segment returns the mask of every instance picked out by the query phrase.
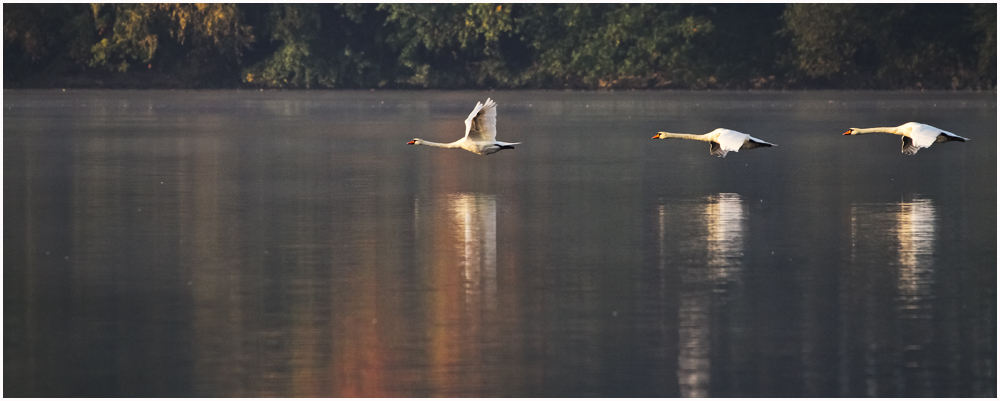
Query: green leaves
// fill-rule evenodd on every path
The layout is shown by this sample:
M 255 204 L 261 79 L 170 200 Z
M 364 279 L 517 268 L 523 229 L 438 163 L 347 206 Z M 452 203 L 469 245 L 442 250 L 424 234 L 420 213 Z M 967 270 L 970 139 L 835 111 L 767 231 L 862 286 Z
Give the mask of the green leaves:
M 132 4 L 92 5 L 94 24 L 101 39 L 91 47 L 92 57 L 88 64 L 93 67 L 105 67 L 124 72 L 137 63 L 148 64 L 162 52 L 161 42 L 172 39 L 180 46 L 192 41 L 192 50 L 213 53 L 223 57 L 238 58 L 254 38 L 250 27 L 242 23 L 241 15 L 235 6 L 230 4 L 145 4 Z
M 796 70 L 811 78 L 821 78 L 829 82 L 850 87 L 888 88 L 911 87 L 957 88 L 977 81 L 973 67 L 991 59 L 995 61 L 996 5 L 928 4 L 790 4 L 782 17 L 787 27 L 782 33 L 792 39 L 792 63 Z M 973 48 L 993 50 L 977 55 Z M 973 21 L 985 21 L 980 26 Z M 990 81 L 995 86 L 995 74 Z
M 272 41 L 280 43 L 276 51 L 264 61 L 248 69 L 245 75 L 244 82 L 260 85 L 280 87 L 287 86 L 309 88 L 331 73 L 320 57 L 313 57 L 312 50 L 316 47 L 321 27 L 321 23 L 317 4 L 281 4 L 272 6 L 267 23 Z
M 5 77 L 50 76 L 101 69 L 114 76 L 167 75 L 180 86 L 251 86 L 285 88 L 364 88 L 387 87 L 471 88 L 755 88 L 782 87 L 873 88 L 994 88 L 996 80 L 996 4 L 668 4 L 646 3 L 602 4 L 524 3 L 502 4 L 112 4 L 4 4 Z
M 396 60 L 387 60 L 384 29 L 377 22 L 386 18 L 376 10 L 374 5 L 281 4 L 270 6 L 266 13 L 266 21 L 263 35 L 269 39 L 266 44 L 275 46 L 266 57 L 243 70 L 243 83 L 265 87 L 312 88 L 318 87 L 331 88 L 370 86 L 383 86 L 385 71 L 395 70 L 384 66 Z
M 555 7 L 537 6 L 536 14 L 549 14 L 538 21 L 524 21 L 526 25 L 541 32 L 528 43 L 539 53 L 539 72 L 546 74 L 555 82 L 562 82 L 566 85 L 580 85 L 595 87 L 614 87 L 622 80 L 668 81 L 689 79 L 684 72 L 690 69 L 697 54 L 691 40 L 713 31 L 712 23 L 702 16 L 685 12 L 686 5 L 666 4 L 644 4 L 600 5 L 568 4 Z
M 448 86 L 467 86 L 474 82 L 480 85 L 488 81 L 508 82 L 513 78 L 505 65 L 501 42 L 510 38 L 514 27 L 511 15 L 512 5 L 474 4 L 447 5 L 443 4 L 382 4 L 378 9 L 387 12 L 386 23 L 394 29 L 388 38 L 389 45 L 399 53 L 398 62 L 410 75 L 398 77 L 399 82 L 426 87 L 443 85 Z
M 41 70 L 52 74 L 64 73 L 77 65 L 85 65 L 91 57 L 91 46 L 95 43 L 94 22 L 88 6 L 81 4 L 5 4 L 3 17 L 5 53 L 5 77 L 24 71 L 37 72 Z

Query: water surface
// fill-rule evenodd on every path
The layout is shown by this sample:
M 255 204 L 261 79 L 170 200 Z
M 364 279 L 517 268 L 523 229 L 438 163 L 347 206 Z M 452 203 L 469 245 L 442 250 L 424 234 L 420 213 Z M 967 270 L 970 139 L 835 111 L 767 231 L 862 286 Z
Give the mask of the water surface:
M 583 396 L 717 397 L 996 396 L 996 93 L 929 92 L 700 92 L 4 91 L 4 395 L 13 396 L 328 397 L 410 396 L 506 397 Z M 486 158 L 463 151 L 404 145 L 414 137 L 445 143 L 460 138 L 471 106 L 489 96 L 498 101 L 498 140 L 524 143 Z M 973 140 L 936 144 L 912 157 L 900 154 L 900 139 L 891 135 L 841 136 L 847 128 L 896 125 L 911 121 L 929 123 Z M 718 127 L 736 129 L 780 145 L 713 157 L 703 142 L 649 139 L 657 131 L 704 133 Z

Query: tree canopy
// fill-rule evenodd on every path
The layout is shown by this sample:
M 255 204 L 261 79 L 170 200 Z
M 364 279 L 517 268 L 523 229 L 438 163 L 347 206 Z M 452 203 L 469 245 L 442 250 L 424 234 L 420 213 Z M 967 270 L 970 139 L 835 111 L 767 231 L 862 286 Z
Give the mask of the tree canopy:
M 4 4 L 4 87 L 147 87 L 378 88 L 683 88 L 996 89 L 996 4 L 363 4 Z

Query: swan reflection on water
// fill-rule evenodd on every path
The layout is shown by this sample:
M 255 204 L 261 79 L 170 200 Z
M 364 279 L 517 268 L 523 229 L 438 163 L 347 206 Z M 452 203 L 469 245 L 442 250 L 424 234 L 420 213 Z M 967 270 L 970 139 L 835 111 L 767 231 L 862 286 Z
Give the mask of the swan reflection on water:
M 898 307 L 903 310 L 912 310 L 921 309 L 931 295 L 930 290 L 933 283 L 933 255 L 935 251 L 936 225 L 936 208 L 931 200 L 917 198 L 910 202 L 887 204 L 865 204 L 853 205 L 851 211 L 851 252 L 852 262 L 859 263 L 873 259 L 870 253 L 889 248 L 895 250 L 892 260 L 884 261 L 895 268 Z
M 725 294 L 725 286 L 736 279 L 742 264 L 746 231 L 746 207 L 739 194 L 723 193 L 703 198 L 693 203 L 662 205 L 658 206 L 660 270 L 676 269 L 680 280 L 678 322 L 678 367 L 677 376 L 681 397 L 709 397 L 711 364 L 710 357 L 714 310 L 720 296 Z M 671 238 L 674 232 L 698 233 L 686 238 Z
M 420 233 L 419 237 L 431 239 L 432 243 L 420 248 L 431 249 L 432 265 L 441 266 L 444 271 L 452 271 L 457 268 L 461 279 L 462 292 L 468 305 L 476 304 L 476 308 L 482 307 L 488 310 L 496 309 L 497 273 L 497 200 L 495 195 L 472 193 L 459 193 L 447 197 L 441 202 L 417 199 L 414 206 L 415 228 Z M 440 279 L 447 281 L 455 279 L 450 273 Z
M 463 274 L 467 303 L 480 301 L 485 309 L 493 311 L 496 307 L 496 270 L 497 266 L 496 231 L 496 215 L 497 209 L 495 196 L 478 194 L 460 194 L 452 200 L 452 208 L 458 229 L 456 231 L 458 243 L 462 253 Z
M 912 305 L 929 296 L 930 286 L 932 278 L 933 266 L 932 256 L 934 252 L 935 240 L 935 223 L 936 213 L 933 205 L 929 199 L 917 199 L 910 203 L 901 204 L 896 229 L 896 236 L 899 243 L 899 262 L 900 266 L 898 287 L 901 299 L 905 304 Z
M 865 312 L 857 332 L 845 331 L 844 343 L 863 342 L 856 347 L 863 350 L 868 365 L 864 371 L 865 390 L 870 397 L 893 393 L 895 387 L 890 383 L 884 383 L 878 379 L 888 374 L 912 385 L 907 388 L 916 396 L 933 395 L 931 382 L 922 378 L 931 376 L 936 362 L 929 352 L 934 340 L 934 258 L 937 236 L 937 212 L 934 203 L 928 199 L 916 198 L 911 201 L 888 204 L 854 204 L 851 209 L 851 276 L 861 282 L 853 284 L 861 289 L 848 294 L 843 302 Z M 895 296 L 886 297 L 889 292 Z
M 435 289 L 428 293 L 428 325 L 432 328 L 428 333 L 428 366 L 431 388 L 437 389 L 429 396 L 450 397 L 481 393 L 492 379 L 488 373 L 489 365 L 486 361 L 496 357 L 501 341 L 496 330 L 490 330 L 497 316 L 497 196 L 474 193 L 459 193 L 438 198 L 416 200 L 414 213 L 418 242 L 427 241 L 417 247 L 428 251 L 418 254 L 418 263 L 427 269 L 430 286 Z

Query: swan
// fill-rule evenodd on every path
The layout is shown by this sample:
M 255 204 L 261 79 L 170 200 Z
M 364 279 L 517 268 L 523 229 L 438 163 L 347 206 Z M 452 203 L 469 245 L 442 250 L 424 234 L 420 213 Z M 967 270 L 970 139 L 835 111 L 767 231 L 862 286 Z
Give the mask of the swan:
M 501 142 L 496 140 L 496 103 L 489 98 L 484 103 L 478 102 L 474 109 L 465 121 L 466 130 L 465 137 L 452 143 L 438 143 L 415 138 L 406 144 L 411 145 L 421 145 L 445 148 L 460 148 L 481 155 L 489 155 L 504 149 L 514 149 L 514 145 L 520 144 L 520 142 L 514 143 Z
M 968 138 L 962 137 L 926 124 L 911 122 L 895 127 L 851 128 L 842 135 L 857 135 L 876 132 L 893 134 L 902 136 L 902 153 L 909 155 L 914 155 L 922 148 L 926 148 L 937 142 L 957 141 L 966 142 Z
M 713 155 L 724 158 L 729 151 L 737 152 L 741 149 L 751 149 L 761 147 L 766 147 L 777 146 L 776 144 L 770 143 L 737 131 L 722 128 L 718 128 L 708 133 L 702 135 L 682 134 L 678 133 L 660 132 L 651 139 L 657 139 L 676 138 L 697 140 L 707 142 L 711 144 L 710 153 Z

